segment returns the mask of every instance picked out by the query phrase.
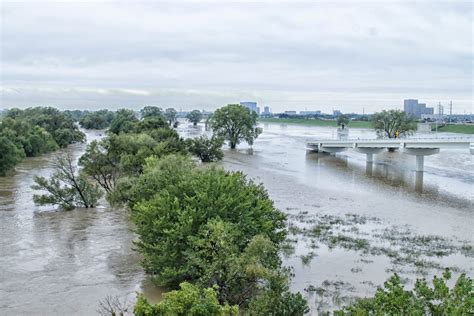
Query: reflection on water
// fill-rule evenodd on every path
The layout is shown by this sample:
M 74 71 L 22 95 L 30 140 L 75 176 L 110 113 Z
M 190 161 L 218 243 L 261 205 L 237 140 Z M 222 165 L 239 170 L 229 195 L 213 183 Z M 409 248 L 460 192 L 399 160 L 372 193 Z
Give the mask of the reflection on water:
M 424 172 L 418 171 L 416 171 L 415 174 L 415 191 L 419 193 L 423 193 L 423 176 Z

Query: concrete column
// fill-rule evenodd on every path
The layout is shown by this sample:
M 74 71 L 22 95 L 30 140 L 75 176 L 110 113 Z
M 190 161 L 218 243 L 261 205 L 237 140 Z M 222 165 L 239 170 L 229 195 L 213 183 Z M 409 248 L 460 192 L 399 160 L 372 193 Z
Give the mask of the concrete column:
M 410 155 L 414 155 L 416 158 L 416 171 L 419 172 L 423 172 L 424 170 L 424 156 L 432 155 L 435 154 L 439 153 L 440 149 L 438 148 L 406 148 L 405 147 L 404 152 Z
M 384 148 L 365 147 L 357 147 L 356 150 L 361 153 L 365 153 L 366 155 L 366 162 L 368 162 L 372 163 L 373 161 L 373 156 L 374 154 L 378 154 L 384 150 Z
M 424 170 L 424 155 L 416 155 L 416 171 L 419 172 L 423 172 Z

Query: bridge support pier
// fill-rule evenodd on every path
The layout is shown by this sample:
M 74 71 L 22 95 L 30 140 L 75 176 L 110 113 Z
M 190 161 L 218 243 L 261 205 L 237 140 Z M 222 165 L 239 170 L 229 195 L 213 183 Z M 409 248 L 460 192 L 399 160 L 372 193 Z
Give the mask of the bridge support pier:
M 405 148 L 404 151 L 407 154 L 416 156 L 416 172 L 423 172 L 424 170 L 424 156 L 432 155 L 435 154 L 439 153 L 440 149 L 438 148 Z
M 366 147 L 357 147 L 356 150 L 361 153 L 365 153 L 366 155 L 366 162 L 373 162 L 373 155 L 382 152 L 384 148 Z

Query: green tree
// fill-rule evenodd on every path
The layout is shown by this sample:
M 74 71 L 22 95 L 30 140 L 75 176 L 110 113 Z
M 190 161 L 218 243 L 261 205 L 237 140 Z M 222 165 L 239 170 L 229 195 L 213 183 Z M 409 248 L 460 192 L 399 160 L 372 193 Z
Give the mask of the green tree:
M 194 110 L 192 111 L 186 115 L 186 117 L 189 121 L 193 123 L 194 126 L 196 126 L 201 120 L 203 116 L 201 112 L 198 110 Z
M 243 140 L 251 145 L 261 132 L 261 129 L 256 128 L 257 119 L 257 115 L 255 112 L 251 111 L 244 107 L 236 104 L 230 104 L 221 108 L 217 109 L 212 117 L 212 123 L 211 121 L 212 128 L 215 134 L 229 141 L 230 148 L 235 149 L 238 144 Z
M 238 307 L 225 304 L 220 304 L 217 298 L 217 292 L 215 288 L 209 288 L 203 289 L 187 282 L 182 282 L 179 290 L 172 291 L 164 294 L 164 299 L 159 303 L 155 305 L 149 304 L 145 297 L 139 293 L 134 309 L 134 316 L 165 316 L 169 315 L 182 316 L 190 315 L 195 316 L 225 316 L 238 315 Z
M 278 253 L 279 245 L 285 238 L 285 215 L 274 208 L 273 204 L 263 187 L 248 180 L 240 173 L 233 173 L 214 168 L 208 169 L 201 169 L 190 166 L 189 160 L 175 156 L 160 158 L 147 158 L 143 174 L 125 185 L 122 196 L 129 197 L 128 204 L 132 210 L 132 216 L 139 239 L 136 243 L 137 250 L 143 255 L 143 265 L 148 273 L 152 274 L 155 282 L 162 286 L 173 287 L 186 280 L 204 288 L 219 286 L 218 297 L 219 301 L 246 307 L 251 305 L 253 300 L 264 294 L 281 304 L 297 309 L 299 297 L 291 296 L 287 288 L 275 284 L 278 277 L 284 285 L 288 278 L 280 269 L 281 263 Z M 253 304 L 263 310 L 263 298 L 259 302 Z
M 49 133 L 53 138 L 58 146 L 63 148 L 70 144 L 85 141 L 85 136 L 78 128 L 71 117 L 52 107 L 33 107 L 23 110 L 15 109 L 11 109 L 6 113 L 5 117 L 14 119 L 15 120 L 22 120 L 27 122 L 32 125 L 41 127 Z
M 200 136 L 200 137 L 188 140 L 188 149 L 190 153 L 196 156 L 203 162 L 210 162 L 217 161 L 222 159 L 224 155 L 222 149 L 223 142 L 224 142 L 222 138 L 213 136 L 209 138 L 205 136 Z
M 124 109 L 120 109 L 115 113 L 115 117 L 112 120 L 110 124 L 109 132 L 116 134 L 133 132 L 135 128 L 135 124 L 139 121 L 138 120 L 135 114 L 132 110 Z
M 55 171 L 52 176 L 48 179 L 44 177 L 34 176 L 35 185 L 31 186 L 35 190 L 42 190 L 47 192 L 47 194 L 41 195 L 33 195 L 34 204 L 42 205 L 51 204 L 58 205 L 64 209 L 69 210 L 79 207 L 92 208 L 103 194 L 98 187 L 90 183 L 85 174 L 81 173 L 78 174 L 72 158 L 69 154 L 58 158 L 55 163 Z
M 177 111 L 173 108 L 167 108 L 165 111 L 165 116 L 170 125 L 172 125 L 176 120 L 177 115 Z
M 337 126 L 341 126 L 344 129 L 349 123 L 349 118 L 345 115 L 343 114 L 338 116 L 336 122 L 337 120 Z
M 404 111 L 396 110 L 390 110 L 388 111 L 384 110 L 384 111 L 373 114 L 372 118 L 372 122 L 377 134 L 381 137 L 391 138 L 395 138 L 410 135 L 416 130 L 416 118 L 412 116 L 407 116 Z
M 83 115 L 79 122 L 80 126 L 86 129 L 104 129 L 110 126 L 111 123 L 114 118 L 115 114 L 114 112 L 107 110 L 98 110 L 100 111 L 89 112 Z
M 8 138 L 3 136 L 0 133 L 0 176 L 5 176 L 9 170 L 13 169 L 16 164 L 22 157 L 21 152 Z
M 165 119 L 165 117 L 162 108 L 154 106 L 146 106 L 140 110 L 140 114 L 142 118 L 156 117 L 159 118 Z
M 384 283 L 384 287 L 378 289 L 374 297 L 361 299 L 339 311 L 335 312 L 335 315 L 445 315 L 468 315 L 473 312 L 474 304 L 474 292 L 473 281 L 462 273 L 451 290 L 446 283 L 451 279 L 451 273 L 447 269 L 441 278 L 435 276 L 433 279 L 433 287 L 429 286 L 425 279 L 418 279 L 415 284 L 415 288 L 411 291 L 405 289 L 401 282 L 400 277 L 396 274 Z

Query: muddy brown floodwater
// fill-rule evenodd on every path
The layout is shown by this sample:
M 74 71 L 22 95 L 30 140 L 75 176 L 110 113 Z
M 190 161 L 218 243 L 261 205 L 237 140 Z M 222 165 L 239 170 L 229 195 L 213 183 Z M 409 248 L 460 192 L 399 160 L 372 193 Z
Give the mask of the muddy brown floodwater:
M 292 289 L 303 293 L 311 304 L 313 315 L 339 307 L 350 302 L 356 297 L 370 295 L 394 272 L 399 272 L 409 287 L 417 277 L 429 277 L 450 266 L 456 278 L 463 271 L 472 277 L 474 272 L 474 210 L 474 159 L 467 150 L 446 150 L 437 155 L 426 157 L 424 177 L 416 176 L 414 157 L 395 152 L 376 155 L 373 165 L 366 165 L 365 156 L 351 151 L 332 156 L 306 153 L 305 142 L 313 138 L 334 136 L 334 128 L 265 124 L 263 133 L 255 143 L 253 153 L 243 146 L 237 151 L 226 150 L 222 166 L 230 170 L 240 170 L 256 181 L 263 183 L 278 208 L 288 214 L 289 239 L 284 248 L 283 264 L 293 269 Z M 136 291 L 142 291 L 154 301 L 161 293 L 152 286 L 140 268 L 138 255 L 132 250 L 133 235 L 125 211 L 110 209 L 102 201 L 102 207 L 88 210 L 80 209 L 69 212 L 58 212 L 51 208 L 40 208 L 33 205 L 31 185 L 33 174 L 48 176 L 51 172 L 51 162 L 58 152 L 22 162 L 13 176 L 0 178 L 0 314 L 71 315 L 90 315 L 96 312 L 98 301 L 108 295 L 133 298 Z M 202 125 L 195 128 L 183 123 L 178 130 L 186 137 L 203 134 Z M 364 138 L 376 136 L 371 130 L 352 129 L 349 136 Z M 84 144 L 69 147 L 76 157 L 84 151 Z M 88 132 L 88 140 L 100 137 L 100 132 Z

